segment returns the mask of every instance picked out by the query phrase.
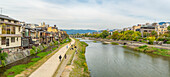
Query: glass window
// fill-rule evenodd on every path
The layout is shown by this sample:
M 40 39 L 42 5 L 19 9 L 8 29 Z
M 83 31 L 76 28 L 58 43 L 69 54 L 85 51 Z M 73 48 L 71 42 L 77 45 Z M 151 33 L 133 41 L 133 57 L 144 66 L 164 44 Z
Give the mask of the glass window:
M 15 27 L 11 27 L 11 34 L 15 34 Z
M 25 36 L 29 36 L 29 32 L 27 28 L 25 31 Z
M 7 34 L 10 34 L 10 26 L 8 24 L 6 28 L 7 28 Z
M 6 34 L 6 25 L 2 25 L 2 34 Z
M 6 37 L 1 37 L 1 45 L 5 45 L 6 43 Z
M 15 37 L 11 37 L 11 42 L 15 42 Z

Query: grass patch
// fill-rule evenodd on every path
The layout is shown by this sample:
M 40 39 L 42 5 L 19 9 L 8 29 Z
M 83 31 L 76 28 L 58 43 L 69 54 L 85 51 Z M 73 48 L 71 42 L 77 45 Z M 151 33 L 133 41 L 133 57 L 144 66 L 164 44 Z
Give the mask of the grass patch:
M 113 45 L 119 45 L 119 43 L 113 42 L 110 43 Z
M 42 52 L 37 54 L 37 56 L 41 57 L 41 58 L 51 53 L 53 51 L 50 51 L 46 52 Z
M 42 58 L 35 58 L 31 59 L 32 62 L 36 62 L 40 60 Z
M 80 42 L 81 44 L 79 45 L 84 46 L 82 45 L 88 46 L 88 44 L 84 42 Z
M 149 47 L 146 45 L 142 46 L 140 46 L 136 48 L 135 49 L 135 50 L 148 53 L 151 53 L 164 56 L 170 56 L 170 50 L 162 49 L 157 48 L 153 47 Z
M 51 52 L 53 51 L 44 52 L 40 52 L 36 55 L 40 57 L 41 58 L 34 58 L 30 60 L 32 61 L 27 64 L 22 64 L 14 66 L 13 67 L 9 69 L 4 73 L 5 77 L 14 77 L 14 76 L 23 72 L 27 72 L 27 74 L 23 73 L 26 75 L 23 77 L 27 77 L 28 76 L 39 67 L 45 62 L 59 50 L 56 51 L 52 53 Z M 63 47 L 69 43 L 70 42 L 63 44 L 59 47 L 59 49 Z M 42 44 L 43 48 L 45 48 L 46 50 L 47 47 L 43 45 Z M 25 70 L 28 69 L 30 70 Z
M 98 41 L 93 41 L 95 43 Z
M 53 50 L 53 51 L 57 49 L 59 47 L 57 46 L 51 49 Z
M 75 60 L 73 62 L 73 67 L 74 65 L 73 72 L 72 70 L 69 77 L 90 77 L 90 73 L 87 66 L 85 56 L 85 50 L 87 45 L 88 47 L 88 44 L 84 42 L 79 42 L 81 41 L 76 40 L 78 48 L 78 54 L 75 54 Z
M 14 66 L 6 71 L 5 74 L 5 76 L 9 77 L 13 77 L 18 74 L 21 74 L 19 73 L 25 70 L 29 67 L 34 64 L 45 56 L 51 53 L 51 51 L 47 51 L 49 52 L 41 52 L 36 55 L 40 57 L 41 58 L 32 58 L 30 63 L 26 64 L 22 64 Z
M 32 64 L 22 64 L 20 65 L 14 66 L 10 69 L 8 69 L 5 73 L 6 76 L 9 77 L 13 77 L 23 71 L 31 65 Z
M 68 63 L 67 64 L 67 65 L 71 65 L 72 61 L 73 60 L 75 51 L 73 51 L 73 54 L 72 54 L 70 59 Z M 70 50 L 70 52 L 71 52 L 71 51 Z
M 127 46 L 125 45 L 122 47 L 127 48 Z

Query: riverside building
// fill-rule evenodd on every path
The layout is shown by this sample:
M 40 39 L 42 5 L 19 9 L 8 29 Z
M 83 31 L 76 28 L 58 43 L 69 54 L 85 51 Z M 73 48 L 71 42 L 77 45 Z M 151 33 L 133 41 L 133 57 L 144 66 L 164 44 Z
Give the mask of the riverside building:
M 21 30 L 21 26 L 22 26 L 19 21 L 8 16 L 0 14 L 0 46 L 3 50 L 3 51 L 7 52 L 18 51 L 19 49 L 20 46 L 21 48 L 21 36 L 22 38 Z

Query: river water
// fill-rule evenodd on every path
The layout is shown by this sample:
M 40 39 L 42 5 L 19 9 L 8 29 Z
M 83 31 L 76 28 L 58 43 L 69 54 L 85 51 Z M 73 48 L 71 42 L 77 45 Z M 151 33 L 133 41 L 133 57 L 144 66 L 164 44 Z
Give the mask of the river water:
M 79 41 L 84 41 L 90 45 L 86 48 L 86 54 L 85 54 L 88 67 L 90 71 L 92 77 L 170 77 L 170 57 L 164 57 L 151 54 L 148 54 L 124 48 L 122 46 L 118 45 L 104 44 L 100 42 L 94 43 L 93 41 L 87 40 L 82 40 L 82 39 Z

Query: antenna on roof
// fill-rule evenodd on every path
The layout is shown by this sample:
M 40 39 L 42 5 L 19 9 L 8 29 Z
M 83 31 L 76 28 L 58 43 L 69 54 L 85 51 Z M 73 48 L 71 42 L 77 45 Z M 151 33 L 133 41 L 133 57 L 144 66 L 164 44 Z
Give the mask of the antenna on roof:
M 1 12 L 2 15 L 2 8 L 0 8 Z

